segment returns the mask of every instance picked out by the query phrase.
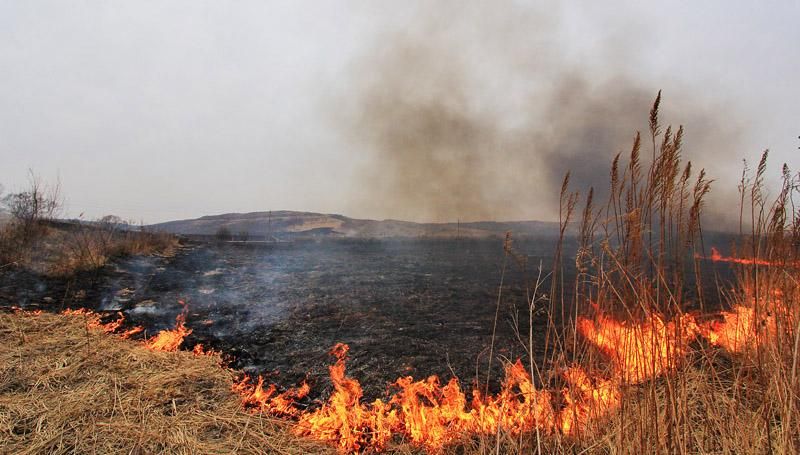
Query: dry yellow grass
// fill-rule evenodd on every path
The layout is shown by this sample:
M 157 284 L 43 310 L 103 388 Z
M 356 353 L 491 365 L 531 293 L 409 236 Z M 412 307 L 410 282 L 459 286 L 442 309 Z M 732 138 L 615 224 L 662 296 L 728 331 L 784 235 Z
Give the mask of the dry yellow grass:
M 127 256 L 142 255 L 154 255 L 169 256 L 174 255 L 179 245 L 179 239 L 171 234 L 109 228 L 105 226 L 85 225 L 66 222 L 49 222 L 37 225 L 37 229 L 31 232 L 21 230 L 18 225 L 8 224 L 0 227 L 0 266 L 12 264 L 38 274 L 55 277 L 67 277 L 82 272 L 98 270 L 114 259 Z
M 0 453 L 124 453 L 129 454 L 174 453 L 188 454 L 259 453 L 293 454 L 329 452 L 326 447 L 292 436 L 288 423 L 242 411 L 239 399 L 230 389 L 234 372 L 220 367 L 216 356 L 196 356 L 188 352 L 165 353 L 149 351 L 140 343 L 88 330 L 81 318 L 49 314 L 1 313 L 0 318 Z

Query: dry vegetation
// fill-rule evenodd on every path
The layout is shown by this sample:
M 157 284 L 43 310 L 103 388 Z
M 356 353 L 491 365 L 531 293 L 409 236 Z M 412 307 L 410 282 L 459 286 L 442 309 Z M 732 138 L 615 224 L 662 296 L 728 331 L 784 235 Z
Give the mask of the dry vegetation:
M 46 273 L 62 276 L 74 274 L 79 271 L 95 270 L 105 265 L 110 259 L 115 258 L 136 255 L 173 255 L 179 242 L 175 236 L 164 233 L 153 233 L 140 230 L 131 230 L 128 226 L 120 227 L 101 223 L 97 225 L 83 225 L 73 226 L 62 232 L 56 234 L 61 239 L 52 239 L 44 244 L 57 246 L 47 257 L 52 259 L 45 262 Z
M 0 224 L 0 268 L 15 266 L 30 270 L 40 275 L 69 276 L 79 272 L 97 270 L 103 266 L 112 258 L 133 255 L 156 254 L 171 255 L 178 243 L 176 237 L 167 234 L 148 232 L 110 214 L 94 222 L 72 221 L 56 221 L 62 206 L 59 184 L 48 185 L 30 171 L 28 188 L 20 192 L 8 194 L 0 198 L 0 214 L 4 215 L 4 220 Z
M 604 377 L 621 375 L 614 356 L 636 356 L 653 378 L 626 387 L 620 410 L 559 450 L 622 453 L 796 453 L 800 448 L 800 381 L 798 367 L 800 352 L 800 286 L 797 266 L 800 241 L 800 218 L 792 201 L 799 179 L 783 166 L 783 186 L 774 201 L 766 201 L 764 185 L 767 155 L 766 151 L 753 175 L 745 168 L 739 187 L 742 197 L 739 254 L 749 259 L 737 264 L 735 282 L 725 282 L 714 276 L 703 276 L 700 264 L 703 254 L 700 218 L 704 197 L 710 187 L 703 170 L 693 177 L 690 163 L 681 164 L 682 128 L 662 130 L 658 119 L 659 97 L 651 110 L 649 143 L 653 158 L 649 167 L 642 167 L 642 138 L 637 134 L 627 165 L 622 165 L 619 155 L 612 164 L 610 201 L 594 209 L 590 192 L 581 220 L 580 248 L 575 261 L 579 274 L 575 282 L 575 314 L 566 319 L 579 322 L 581 314 L 595 321 L 609 314 L 631 326 L 659 320 L 672 321 L 675 331 L 653 336 L 646 329 L 634 333 L 644 344 L 597 349 L 597 341 L 588 344 L 585 329 L 551 326 L 550 364 L 543 368 L 557 368 L 564 357 L 604 372 Z M 726 344 L 706 332 L 712 312 L 700 283 L 712 280 L 727 312 L 721 313 L 729 327 L 735 322 L 737 338 Z M 575 212 L 577 195 L 567 193 L 566 180 L 562 195 L 565 223 Z M 551 314 L 567 306 L 563 302 L 549 302 Z
M 717 290 L 729 312 L 714 313 L 706 305 L 701 282 L 719 278 L 703 276 L 700 215 L 709 184 L 703 171 L 694 174 L 690 164 L 681 163 L 682 129 L 660 128 L 657 99 L 650 116 L 650 135 L 644 141 L 637 135 L 626 165 L 618 156 L 612 165 L 610 200 L 596 207 L 589 192 L 580 221 L 576 282 L 564 283 L 563 260 L 559 253 L 553 265 L 550 290 L 532 289 L 530 314 L 542 307 L 551 315 L 543 363 L 526 365 L 537 383 L 558 390 L 562 385 L 552 372 L 577 364 L 592 372 L 594 381 L 613 380 L 622 387 L 618 410 L 589 410 L 597 417 L 569 436 L 548 428 L 514 435 L 497 429 L 496 434 L 463 438 L 445 450 L 460 453 L 796 453 L 800 448 L 800 285 L 798 278 L 800 223 L 792 201 L 798 179 L 784 167 L 784 186 L 774 201 L 765 201 L 766 152 L 752 177 L 746 169 L 740 184 L 742 211 L 740 255 L 751 259 L 738 264 L 735 283 L 717 282 Z M 215 358 L 145 351 L 134 343 L 87 331 L 82 324 L 56 316 L 1 315 L 0 326 L 2 340 L 0 388 L 0 443 L 9 452 L 128 452 L 218 453 L 239 452 L 302 453 L 326 449 L 289 436 L 283 425 L 242 411 L 239 399 L 230 392 L 232 373 L 217 366 Z M 579 195 L 568 192 L 568 177 L 562 189 L 562 223 L 565 227 L 577 216 Z M 619 320 L 624 343 L 598 343 L 598 333 Z M 711 320 L 739 323 L 736 337 L 720 339 Z M 531 334 L 520 342 L 530 351 L 540 351 Z M 544 296 L 561 296 L 566 285 L 572 289 L 573 302 Z M 643 141 L 652 147 L 652 160 L 642 159 Z M 390 450 L 406 453 L 418 449 L 390 444 Z M 661 332 L 642 327 L 668 327 Z
M 264 453 L 299 454 L 313 452 L 325 452 L 325 448 L 292 436 L 285 422 L 243 412 L 239 399 L 231 390 L 234 373 L 219 366 L 219 356 L 196 356 L 189 352 L 158 352 L 146 349 L 143 343 L 126 340 L 88 329 L 83 318 L 49 314 L 36 315 L 19 312 L 0 314 L 0 453 L 115 453 L 138 454 L 165 453 Z

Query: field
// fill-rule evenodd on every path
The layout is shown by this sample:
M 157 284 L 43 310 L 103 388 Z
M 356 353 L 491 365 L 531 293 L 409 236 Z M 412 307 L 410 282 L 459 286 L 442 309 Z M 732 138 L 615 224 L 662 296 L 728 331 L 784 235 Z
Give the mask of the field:
M 784 165 L 781 191 L 770 201 L 765 189 L 766 151 L 753 174 L 745 167 L 740 184 L 742 222 L 738 236 L 702 232 L 700 215 L 711 181 L 681 161 L 682 128 L 662 130 L 658 122 L 659 95 L 649 117 L 654 159 L 645 170 L 639 157 L 643 139 L 637 133 L 628 161 L 613 160 L 608 201 L 596 206 L 591 190 L 584 198 L 570 190 L 568 174 L 562 186 L 559 238 L 436 239 L 392 240 L 346 239 L 282 243 L 186 242 L 173 254 L 107 256 L 96 268 L 75 268 L 72 274 L 43 274 L 15 265 L 2 271 L 0 297 L 18 318 L 37 318 L 40 308 L 83 319 L 87 340 L 91 331 L 142 341 L 132 348 L 174 352 L 191 349 L 196 357 L 228 359 L 216 372 L 234 376 L 226 400 L 238 396 L 237 417 L 246 412 L 293 421 L 290 432 L 337 447 L 342 452 L 400 450 L 512 453 L 584 452 L 597 453 L 796 452 L 800 430 L 800 328 L 797 303 L 800 299 L 800 222 L 792 201 L 800 180 Z M 56 343 L 66 356 L 79 333 L 74 326 L 63 345 L 56 336 L 29 353 L 7 348 L 3 353 L 17 362 L 5 375 L 6 422 L 14 435 L 14 415 L 25 421 L 25 399 L 43 400 L 33 373 L 23 385 L 14 379 L 27 367 L 26 357 L 43 377 L 58 376 L 65 360 L 53 363 L 47 346 Z M 25 325 L 10 318 L 2 333 L 27 346 Z M 37 441 L 47 431 L 24 425 L 17 439 Z M 78 430 L 62 425 L 52 438 L 75 438 Z M 49 410 L 42 419 L 65 421 L 63 413 Z M 86 365 L 102 371 L 121 367 L 101 362 Z M 83 400 L 79 416 L 96 412 Z M 297 443 L 285 442 L 286 452 L 297 452 Z M 162 407 L 164 396 L 146 401 Z M 145 433 L 133 433 L 137 445 Z M 70 381 L 55 386 L 73 388 Z M 117 441 L 130 447 L 131 439 Z
M 4 276 L 0 290 L 5 305 L 18 305 L 49 310 L 80 306 L 111 313 L 122 310 L 130 324 L 143 326 L 150 333 L 173 327 L 183 300 L 188 306 L 187 326 L 195 331 L 187 341 L 189 347 L 198 342 L 235 357 L 233 365 L 253 373 L 280 372 L 271 380 L 290 386 L 307 377 L 325 388 L 330 347 L 339 342 L 349 343 L 353 356 L 350 368 L 363 382 L 370 397 L 382 395 L 388 382 L 401 375 L 450 377 L 454 373 L 467 384 L 475 377 L 476 361 L 485 370 L 504 259 L 503 240 L 336 240 L 252 246 L 222 243 L 188 243 L 173 257 L 139 257 L 120 260 L 95 277 L 83 277 L 73 281 L 35 277 L 20 271 Z M 507 261 L 496 340 L 500 354 L 513 359 L 525 357 L 514 332 L 528 333 L 525 285 L 535 275 L 538 264 L 551 265 L 554 241 L 548 239 L 517 241 L 516 249 L 527 258 L 528 271 L 515 262 Z M 547 324 L 541 311 L 533 322 L 542 328 Z

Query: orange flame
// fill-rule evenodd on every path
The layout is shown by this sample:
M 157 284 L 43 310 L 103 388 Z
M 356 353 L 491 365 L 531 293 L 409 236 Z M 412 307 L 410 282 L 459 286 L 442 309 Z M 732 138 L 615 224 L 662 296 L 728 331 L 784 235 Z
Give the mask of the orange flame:
M 573 388 L 565 388 L 563 392 L 567 404 L 560 414 L 559 418 L 561 431 L 565 434 L 569 435 L 577 433 L 588 426 L 591 421 L 598 420 L 614 412 L 621 406 L 621 392 L 619 384 L 616 380 L 607 380 L 600 378 L 593 379 L 581 368 L 576 366 L 568 369 L 564 375 L 567 382 Z
M 749 297 L 750 305 L 734 305 L 731 311 L 721 311 L 722 320 L 715 320 L 702 326 L 701 329 L 702 333 L 712 345 L 718 346 L 732 353 L 741 353 L 754 348 L 759 344 L 770 338 L 774 338 L 778 332 L 776 313 L 786 311 L 781 290 L 773 290 L 756 297 L 750 289 L 745 289 L 743 293 Z
M 265 391 L 263 387 L 264 382 L 263 377 L 259 376 L 257 382 L 254 386 L 250 384 L 250 378 L 245 377 L 240 381 L 234 383 L 232 387 L 233 391 L 241 395 L 243 404 L 247 407 L 256 409 L 261 412 L 265 412 L 278 415 L 289 416 L 297 416 L 299 412 L 293 405 L 295 400 L 301 399 L 308 395 L 310 388 L 307 383 L 303 382 L 300 387 L 290 389 L 280 394 L 276 394 L 277 389 L 274 384 L 270 385 Z
M 746 340 L 753 340 L 753 309 L 737 306 L 730 312 L 722 312 L 723 321 L 699 325 L 689 313 L 669 322 L 655 315 L 642 322 L 618 321 L 601 313 L 593 320 L 581 317 L 577 322 L 578 332 L 610 358 L 614 370 L 610 379 L 591 374 L 579 366 L 571 366 L 563 374 L 566 386 L 560 390 L 561 406 L 556 407 L 558 392 L 537 388 L 520 361 L 506 366 L 501 390 L 495 395 L 485 395 L 475 389 L 469 401 L 455 378 L 443 386 L 436 375 L 416 382 L 412 377 L 403 377 L 392 383 L 396 391 L 386 401 L 378 400 L 368 404 L 362 402 L 363 392 L 359 382 L 345 374 L 348 345 L 339 343 L 330 351 L 336 358 L 335 364 L 329 367 L 334 392 L 317 410 L 303 412 L 293 403 L 308 394 L 308 385 L 303 383 L 300 394 L 293 389 L 278 395 L 273 384 L 265 389 L 261 376 L 254 387 L 246 379 L 233 387 L 247 406 L 263 412 L 298 418 L 295 433 L 329 443 L 343 452 L 385 449 L 395 436 L 399 436 L 430 452 L 436 453 L 459 440 L 480 435 L 493 435 L 499 431 L 515 435 L 538 430 L 547 434 L 557 432 L 570 437 L 591 430 L 592 425 L 616 412 L 622 404 L 622 385 L 640 383 L 667 373 L 677 367 L 688 353 L 689 345 L 699 334 L 707 337 L 711 343 L 737 353 Z M 770 328 L 772 315 L 767 312 L 762 326 Z
M 266 385 L 261 375 L 255 382 L 246 377 L 232 385 L 232 390 L 241 396 L 243 406 L 254 411 L 296 419 L 295 433 L 331 444 L 342 452 L 381 451 L 396 437 L 400 437 L 430 452 L 437 452 L 462 439 L 501 432 L 516 435 L 534 431 L 574 436 L 591 430 L 593 425 L 617 411 L 622 404 L 622 387 L 639 383 L 665 374 L 677 367 L 688 353 L 689 344 L 700 334 L 712 343 L 736 354 L 761 341 L 760 335 L 776 333 L 773 311 L 781 305 L 780 293 L 771 293 L 757 322 L 754 308 L 742 305 L 720 314 L 723 319 L 699 325 L 692 315 L 686 314 L 668 322 L 655 314 L 642 322 L 618 321 L 598 311 L 594 319 L 579 317 L 576 322 L 577 332 L 610 359 L 613 370 L 608 378 L 591 373 L 576 364 L 561 373 L 566 385 L 559 390 L 537 388 L 529 373 L 520 361 L 506 365 L 504 379 L 497 394 L 484 394 L 476 388 L 469 400 L 455 377 L 442 386 L 437 375 L 424 380 L 402 377 L 392 383 L 393 393 L 385 400 L 363 403 L 363 391 L 359 381 L 346 376 L 347 345 L 339 343 L 330 350 L 336 361 L 328 369 L 334 390 L 330 397 L 314 410 L 306 410 L 297 402 L 309 395 L 310 388 L 307 382 L 279 394 L 275 384 Z M 183 309 L 176 319 L 176 329 L 165 330 L 144 343 L 150 349 L 175 352 L 192 330 L 184 326 L 188 309 L 183 301 Z M 87 310 L 65 310 L 65 314 L 84 316 L 90 328 L 127 337 L 142 330 L 139 326 L 119 334 L 124 318 L 122 314 L 114 321 L 102 324 L 100 315 Z M 192 351 L 197 355 L 215 354 L 197 343 Z
M 755 265 L 772 266 L 778 264 L 763 259 L 755 258 L 739 258 L 728 256 L 724 256 L 715 248 L 711 247 L 711 257 L 706 257 L 698 253 L 694 254 L 696 259 L 709 259 L 715 262 L 723 262 L 747 265 Z
M 176 325 L 174 329 L 170 330 L 161 330 L 156 336 L 146 341 L 146 346 L 150 349 L 156 351 L 162 351 L 173 352 L 178 350 L 182 343 L 185 337 L 192 333 L 192 329 L 186 327 L 185 322 L 188 310 L 188 306 L 182 301 L 178 301 L 183 307 L 181 312 L 176 318 Z
M 617 321 L 601 313 L 594 321 L 580 316 L 577 321 L 577 331 L 610 358 L 622 381 L 626 383 L 635 384 L 661 375 L 674 368 L 685 355 L 689 344 L 696 336 L 698 329 L 693 317 L 687 314 L 682 316 L 679 320 L 666 323 L 658 316 L 652 316 L 650 321 L 637 324 Z
M 74 309 L 65 309 L 61 314 L 72 316 L 81 316 L 85 318 L 87 327 L 92 330 L 99 330 L 105 333 L 113 334 L 117 334 L 126 339 L 133 335 L 143 331 L 143 327 L 137 326 L 122 332 L 118 332 L 121 328 L 125 320 L 124 315 L 120 312 L 117 313 L 118 318 L 107 323 L 103 323 L 101 315 L 93 311 L 84 308 Z
M 552 391 L 536 388 L 529 374 L 520 361 L 505 366 L 505 378 L 498 394 L 485 396 L 475 389 L 472 400 L 468 401 L 457 380 L 452 379 L 442 387 L 436 375 L 416 382 L 412 377 L 399 378 L 393 385 L 397 390 L 386 402 L 379 399 L 367 404 L 362 402 L 363 392 L 359 382 L 345 375 L 348 346 L 340 343 L 331 350 L 337 361 L 329 369 L 334 391 L 327 401 L 314 411 L 300 411 L 293 402 L 309 393 L 307 384 L 277 395 L 275 385 L 264 388 L 262 377 L 253 386 L 247 378 L 233 385 L 233 390 L 241 395 L 244 406 L 260 411 L 299 418 L 294 433 L 329 443 L 343 452 L 385 449 L 395 435 L 399 435 L 430 452 L 436 452 L 459 440 L 478 435 L 491 435 L 501 431 L 516 435 L 536 430 L 550 433 L 560 430 L 565 434 L 573 434 L 592 420 L 608 415 L 619 407 L 621 395 L 618 383 L 613 380 L 593 379 L 580 367 L 571 367 L 563 373 L 568 387 L 561 391 L 565 405 L 560 411 L 553 408 L 554 396 Z
M 16 305 L 12 305 L 5 308 L 15 314 L 19 314 L 27 316 L 38 316 L 42 314 L 42 309 L 31 310 L 27 310 L 20 307 Z
M 751 335 L 754 331 L 754 309 L 743 306 L 737 306 L 729 312 L 721 312 L 722 321 L 714 321 L 703 327 L 705 336 L 711 344 L 721 347 L 733 353 L 739 353 L 744 351 L 752 342 L 752 337 Z
M 538 430 L 548 433 L 559 431 L 566 435 L 577 434 L 591 423 L 611 414 L 620 407 L 622 397 L 621 383 L 634 384 L 662 374 L 676 366 L 686 353 L 688 343 L 696 336 L 698 328 L 690 314 L 668 323 L 657 317 L 640 324 L 619 322 L 600 314 L 595 322 L 581 317 L 578 322 L 579 332 L 612 359 L 616 372 L 611 380 L 593 376 L 578 366 L 569 367 L 563 374 L 567 386 L 561 390 L 563 408 L 554 409 L 553 391 L 537 389 L 520 361 L 506 366 L 504 380 L 499 394 L 486 396 L 475 390 L 470 403 L 455 378 L 442 387 L 436 375 L 420 382 L 408 377 L 398 379 L 393 385 L 399 390 L 387 402 L 377 400 L 368 405 L 361 402 L 362 390 L 359 382 L 344 375 L 348 345 L 337 344 L 331 352 L 338 361 L 329 369 L 335 392 L 318 410 L 300 413 L 296 433 L 330 443 L 346 452 L 366 449 L 383 450 L 396 433 L 431 452 L 436 452 L 460 439 L 477 435 L 490 435 L 500 431 L 516 434 Z
M 124 339 L 129 339 L 133 336 L 144 331 L 143 327 L 139 326 L 137 326 L 123 332 L 119 333 L 119 336 Z
M 345 344 L 339 343 L 330 351 L 337 359 L 336 363 L 328 369 L 334 386 L 334 392 L 327 402 L 318 409 L 301 415 L 296 430 L 296 434 L 311 436 L 316 439 L 336 445 L 341 451 L 355 451 L 368 447 L 381 451 L 392 437 L 392 429 L 397 427 L 399 421 L 396 410 L 390 410 L 390 405 L 376 399 L 369 407 L 361 403 L 363 393 L 359 382 L 345 376 L 345 360 L 349 347 Z
M 203 344 L 199 343 L 193 347 L 192 351 L 194 355 L 199 356 L 213 356 L 219 354 L 219 351 L 213 350 L 215 349 L 210 349 L 206 348 Z

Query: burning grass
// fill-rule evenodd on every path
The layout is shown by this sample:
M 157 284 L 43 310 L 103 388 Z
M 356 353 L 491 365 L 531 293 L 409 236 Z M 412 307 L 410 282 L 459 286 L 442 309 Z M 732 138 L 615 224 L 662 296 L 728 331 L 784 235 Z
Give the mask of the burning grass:
M 235 373 L 219 366 L 219 355 L 197 356 L 189 352 L 162 352 L 150 350 L 142 343 L 108 335 L 101 329 L 88 329 L 85 318 L 43 313 L 37 316 L 27 313 L 0 313 L 0 451 L 7 453 L 268 453 L 298 454 L 328 451 L 314 442 L 293 436 L 286 422 L 242 411 L 239 397 L 230 390 Z
M 703 303 L 699 215 L 710 184 L 701 170 L 692 184 L 690 163 L 681 169 L 680 154 L 683 129 L 662 131 L 658 123 L 659 94 L 649 119 L 654 161 L 643 171 L 640 155 L 641 139 L 637 134 L 627 167 L 620 168 L 618 156 L 612 166 L 609 205 L 595 209 L 589 192 L 579 233 L 573 303 L 546 297 L 537 284 L 531 291 L 529 315 L 544 301 L 549 318 L 542 364 L 506 361 L 505 375 L 498 393 L 489 393 L 485 384 L 475 384 L 469 396 L 455 378 L 443 385 L 438 377 L 395 379 L 385 400 L 364 401 L 361 383 L 345 374 L 349 346 L 339 343 L 330 351 L 335 360 L 329 369 L 333 393 L 308 408 L 296 404 L 311 391 L 306 383 L 282 392 L 260 378 L 235 381 L 233 373 L 219 366 L 219 356 L 176 352 L 191 330 L 185 326 L 185 307 L 174 328 L 138 344 L 108 336 L 120 331 L 122 320 L 103 322 L 90 313 L 73 311 L 84 320 L 48 315 L 2 315 L 0 411 L 4 449 L 34 452 L 157 452 L 227 452 L 231 451 L 304 452 L 337 448 L 340 452 L 411 451 L 474 453 L 708 453 L 796 453 L 800 447 L 800 282 L 796 267 L 800 242 L 800 213 L 793 213 L 791 198 L 800 183 L 784 166 L 784 187 L 773 205 L 765 202 L 761 187 L 766 166 L 765 153 L 753 181 L 743 178 L 740 190 L 750 195 L 752 230 L 745 244 L 747 257 L 724 257 L 713 249 L 709 260 L 736 268 L 736 279 L 730 292 L 716 282 L 727 308 L 713 313 L 686 310 L 694 300 Z M 570 220 L 579 196 L 568 192 L 568 177 L 562 186 L 562 234 Z M 550 296 L 562 295 L 561 237 L 554 263 Z M 531 360 L 535 352 L 532 323 L 527 342 L 519 337 Z M 293 420 L 291 427 L 268 419 L 269 414 Z M 309 440 L 327 443 L 323 449 Z M 693 274 L 695 287 L 685 280 Z M 563 324 L 553 323 L 558 313 Z
M 562 373 L 567 388 L 561 391 L 536 389 L 522 363 L 508 364 L 502 392 L 483 398 L 477 390 L 469 401 L 455 380 L 441 386 L 436 378 L 419 381 L 403 377 L 395 383 L 396 394 L 387 402 L 362 403 L 359 383 L 345 374 L 346 345 L 336 346 L 332 352 L 336 359 L 330 370 L 335 392 L 318 409 L 302 412 L 291 403 L 309 392 L 307 385 L 278 394 L 275 387 L 236 381 L 237 373 L 221 367 L 218 354 L 200 356 L 186 351 L 154 351 L 147 342 L 120 339 L 117 319 L 104 324 L 91 312 L 75 311 L 62 315 L 18 311 L 0 314 L 0 429 L 0 447 L 12 453 L 150 453 L 154 452 L 187 453 L 299 453 L 362 450 L 383 450 L 400 453 L 453 451 L 463 453 L 524 453 L 539 449 L 547 453 L 587 450 L 591 453 L 621 450 L 648 452 L 654 443 L 686 453 L 689 448 L 735 452 L 763 448 L 769 436 L 760 423 L 765 406 L 776 406 L 780 399 L 752 386 L 757 383 L 757 368 L 731 363 L 737 358 L 715 348 L 696 350 L 645 385 L 624 386 L 618 379 L 605 379 L 576 366 Z M 771 425 L 772 437 L 799 425 L 790 421 Z M 649 323 L 640 327 L 628 324 L 625 334 L 641 334 L 651 330 Z M 669 433 L 675 418 L 684 419 L 681 434 Z M 677 400 L 687 406 L 677 415 L 670 404 Z M 295 418 L 297 423 L 275 418 L 270 415 Z M 329 443 L 328 447 L 315 444 L 314 439 Z M 631 376 L 630 381 L 636 383 L 642 378 Z M 247 412 L 241 404 L 259 412 Z M 775 443 L 776 450 L 788 447 Z

